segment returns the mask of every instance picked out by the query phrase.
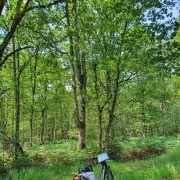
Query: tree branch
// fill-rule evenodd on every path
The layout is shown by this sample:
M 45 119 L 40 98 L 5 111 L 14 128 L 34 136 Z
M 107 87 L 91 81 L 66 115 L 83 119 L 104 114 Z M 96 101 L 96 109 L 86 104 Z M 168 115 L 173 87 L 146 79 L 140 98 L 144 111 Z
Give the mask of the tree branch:
M 31 0 L 26 0 L 26 2 L 21 12 L 19 12 L 19 8 L 20 10 L 21 3 L 17 4 L 16 9 L 16 13 L 11 26 L 10 30 L 5 37 L 3 41 L 0 45 L 0 67 L 4 64 L 7 59 L 5 57 L 3 61 L 2 58 L 3 54 L 9 43 L 15 32 L 16 28 L 17 28 L 24 17 L 26 13 L 27 12 L 33 9 L 38 8 L 44 8 L 49 7 L 56 4 L 61 3 L 64 1 L 62 0 L 56 0 L 55 2 L 47 4 L 48 5 L 43 5 L 35 6 L 28 8 L 29 5 Z M 3 3 L 4 2 L 5 5 L 5 2 L 3 1 L 7 1 L 5 0 L 4 0 L 1 2 L 2 6 L 1 4 L 1 8 L 2 10 L 4 6 Z
M 118 87 L 123 86 L 124 83 L 133 79 L 137 77 L 134 75 L 137 75 L 139 71 L 135 71 L 137 72 L 133 72 L 125 79 L 124 79 L 127 74 L 126 72 L 125 74 L 121 79 L 118 84 Z
M 0 98 L 9 90 L 11 89 L 9 88 L 5 90 L 0 93 Z
M 0 16 L 4 8 L 5 4 L 7 0 L 1 0 L 0 3 Z
M 20 13 L 19 11 L 21 4 L 20 5 L 19 0 L 17 3 L 15 16 L 13 20 L 12 24 L 10 28 L 10 30 L 5 37 L 3 41 L 0 45 L 0 67 L 4 64 L 7 59 L 5 58 L 3 61 L 2 58 L 3 54 L 9 43 L 15 32 L 17 27 L 20 23 L 24 16 L 26 12 L 26 10 L 31 0 L 27 0 L 24 6 L 22 11 Z
M 41 5 L 33 6 L 28 8 L 27 11 L 29 11 L 33 9 L 43 9 L 49 7 L 50 7 L 59 3 L 63 3 L 65 1 L 63 0 L 57 0 L 52 3 L 50 3 L 46 5 Z
M 25 49 L 31 48 L 34 46 L 24 46 L 26 47 L 21 47 L 12 52 L 7 55 L 6 56 L 0 63 L 0 68 L 2 66 L 9 57 L 18 52 Z

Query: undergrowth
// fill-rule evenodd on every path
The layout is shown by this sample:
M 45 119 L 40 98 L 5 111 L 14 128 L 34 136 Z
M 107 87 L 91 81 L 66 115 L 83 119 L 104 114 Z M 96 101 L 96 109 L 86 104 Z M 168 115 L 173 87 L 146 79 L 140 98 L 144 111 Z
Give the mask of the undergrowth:
M 175 178 L 179 176 L 180 170 L 179 166 L 180 162 L 179 160 L 177 160 L 180 155 L 180 150 L 175 150 L 178 148 L 179 142 L 175 137 L 152 137 L 144 139 L 140 138 L 131 138 L 121 141 L 117 146 L 117 150 L 116 156 L 110 157 L 116 161 L 109 161 L 112 170 L 115 175 L 116 179 L 156 179 L 160 179 L 166 177 L 171 177 Z M 72 179 L 73 175 L 77 170 L 78 166 L 84 162 L 82 161 L 98 154 L 98 143 L 94 141 L 89 144 L 86 149 L 81 151 L 77 151 L 76 146 L 77 145 L 75 141 L 67 142 L 59 142 L 55 144 L 50 143 L 42 145 L 37 145 L 37 144 L 32 147 L 26 147 L 25 150 L 28 156 L 20 158 L 17 164 L 11 163 L 7 163 L 6 166 L 8 166 L 8 177 L 14 180 L 23 179 L 23 180 L 34 179 L 53 180 L 57 179 Z M 171 150 L 168 154 L 162 155 L 160 154 L 167 153 L 168 148 Z M 96 174 L 97 176 L 98 171 L 97 167 L 94 168 Z M 158 155 L 160 157 L 153 158 Z M 134 160 L 130 163 L 129 160 Z M 121 163 L 126 161 L 128 163 Z
M 128 162 L 122 163 L 118 161 L 107 161 L 110 166 L 114 175 L 115 179 L 132 180 L 152 180 L 171 179 L 176 180 L 180 179 L 180 150 L 175 150 L 166 154 L 162 155 L 158 157 L 152 158 L 148 160 L 139 160 Z M 19 180 L 17 179 L 24 180 L 67 180 L 72 179 L 79 166 L 79 162 L 74 163 L 76 164 L 70 165 L 61 165 L 55 164 L 52 166 L 48 168 L 44 169 L 38 169 L 34 168 L 24 169 L 19 172 L 15 170 L 10 171 L 8 177 L 10 177 L 14 180 Z M 98 175 L 98 166 L 97 166 L 93 168 L 96 176 Z
M 177 146 L 177 139 L 174 137 L 155 137 L 143 138 L 139 138 L 135 137 L 137 138 L 130 138 L 119 142 L 120 151 L 118 152 L 114 158 L 115 159 L 117 159 L 121 161 L 126 161 L 138 159 L 146 159 L 155 156 L 165 153 L 170 149 Z

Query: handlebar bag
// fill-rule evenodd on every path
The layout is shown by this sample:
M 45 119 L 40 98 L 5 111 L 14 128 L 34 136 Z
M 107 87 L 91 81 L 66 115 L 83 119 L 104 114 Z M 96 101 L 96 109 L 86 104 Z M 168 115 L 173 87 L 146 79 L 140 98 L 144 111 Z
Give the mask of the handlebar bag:
M 81 175 L 80 178 L 81 176 L 80 180 L 96 180 L 95 176 L 93 172 L 84 172 L 86 173 L 81 173 Z

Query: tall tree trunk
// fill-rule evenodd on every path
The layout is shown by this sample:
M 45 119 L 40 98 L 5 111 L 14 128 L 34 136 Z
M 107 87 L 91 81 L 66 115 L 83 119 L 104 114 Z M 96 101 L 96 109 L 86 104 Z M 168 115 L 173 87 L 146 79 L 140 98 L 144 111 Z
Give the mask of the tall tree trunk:
M 44 144 L 45 138 L 44 139 L 45 133 L 45 126 L 47 111 L 46 99 L 47 93 L 47 82 L 44 83 L 46 83 L 44 87 L 44 104 L 43 104 L 41 113 L 43 114 L 41 114 L 42 116 L 41 131 L 40 144 Z
M 101 152 L 103 148 L 103 137 L 102 122 L 102 115 L 103 111 L 104 107 L 103 109 L 104 106 L 101 106 L 99 100 L 100 100 L 99 93 L 98 83 L 97 68 L 97 64 L 95 63 L 93 67 L 94 79 L 95 85 L 94 85 L 96 97 L 96 104 L 98 112 L 98 140 L 99 148 L 99 152 Z
M 86 114 L 86 83 L 87 79 L 86 72 L 85 55 L 85 54 L 86 53 L 82 52 L 81 63 L 79 58 L 78 60 L 79 68 L 77 70 L 79 71 L 78 74 L 79 87 L 80 99 L 80 120 L 79 120 L 81 125 L 78 127 L 79 133 L 79 143 L 78 147 L 81 149 L 84 149 L 86 146 Z M 79 51 L 79 49 L 76 50 Z
M 33 72 L 31 74 L 31 80 L 32 92 L 31 101 L 31 105 L 30 120 L 30 137 L 29 139 L 31 148 L 33 144 L 33 126 L 34 110 L 35 101 L 36 85 L 36 71 L 38 59 L 38 48 L 37 46 L 35 57 L 34 63 L 34 67 L 32 67 L 32 63 L 30 63 L 30 67 L 31 71 L 33 68 Z
M 142 92 L 140 93 L 142 93 L 141 96 L 141 101 L 140 99 L 141 105 L 141 112 L 142 126 L 142 134 L 145 139 L 147 135 L 147 124 L 146 120 L 145 107 L 145 90 L 143 86 Z
M 44 139 L 45 127 L 45 112 L 46 110 L 44 105 L 43 104 L 42 110 L 41 114 L 42 112 L 41 116 L 42 114 L 41 130 L 41 133 L 40 144 L 43 144 L 44 143 Z
M 56 122 L 57 116 L 57 112 L 56 112 L 53 124 L 52 133 L 52 138 L 54 144 L 56 141 Z
M 58 122 L 56 122 L 58 118 L 58 112 L 57 101 L 58 103 L 57 96 L 57 87 L 55 90 L 55 97 L 56 95 L 55 104 L 56 104 L 55 111 L 55 115 L 52 129 L 52 138 L 54 144 L 56 140 L 56 128 L 57 124 L 56 123 Z
M 103 136 L 102 121 L 102 112 L 103 112 L 101 108 L 97 108 L 99 109 L 98 112 L 98 134 L 99 148 L 99 152 L 101 152 L 103 148 Z
M 19 61 L 19 54 L 16 55 L 18 56 L 14 55 L 13 58 L 13 64 L 14 80 L 14 91 L 15 107 L 15 137 L 14 142 L 15 142 L 14 146 L 15 150 L 15 160 L 19 159 L 18 158 L 18 148 L 17 144 L 19 144 L 19 130 L 20 114 L 20 78 Z M 15 49 L 15 38 L 13 38 L 13 49 Z
M 106 149 L 109 150 L 110 146 L 110 132 L 114 119 L 114 113 L 117 101 L 119 88 L 120 86 L 121 78 L 120 80 L 121 70 L 121 59 L 123 48 L 124 40 L 127 29 L 128 23 L 127 18 L 125 21 L 123 32 L 121 36 L 121 46 L 119 50 L 119 56 L 117 60 L 116 67 L 116 76 L 114 81 L 114 85 L 110 90 L 109 85 L 111 80 L 110 77 L 108 70 L 107 73 L 107 88 L 108 86 L 107 93 L 107 97 L 108 99 L 111 95 L 112 96 L 112 100 L 110 104 L 109 103 L 108 114 L 109 114 L 108 123 L 106 130 Z
M 74 40 L 72 35 L 69 36 L 70 42 L 70 61 L 72 73 L 72 89 L 73 93 L 74 111 L 74 119 L 76 126 L 78 130 L 78 148 L 83 150 L 86 146 L 86 121 L 85 123 L 86 117 L 86 105 L 85 101 L 86 95 L 86 83 L 87 79 L 86 74 L 85 53 L 83 52 L 82 51 L 82 56 L 80 57 L 79 38 L 80 38 L 78 34 L 77 15 L 76 11 L 77 7 L 76 0 L 73 0 L 73 6 L 72 10 L 73 16 L 73 27 L 76 33 Z M 71 26 L 69 11 L 68 4 L 66 6 L 66 12 L 67 22 L 68 26 Z M 79 85 L 77 90 L 77 80 Z M 78 102 L 78 95 L 80 100 Z
M 5 108 L 6 100 L 3 96 L 1 99 L 0 97 L 0 126 L 1 130 L 5 131 L 7 122 L 6 118 L 7 120 Z
M 61 104 L 60 109 L 60 114 L 61 114 L 60 118 L 60 122 L 61 134 L 60 138 L 63 139 L 64 137 L 64 125 L 63 122 L 64 122 L 63 118 L 64 120 L 63 115 L 63 108 Z
M 140 106 L 141 110 L 140 108 L 141 119 L 142 135 L 142 137 L 146 138 L 147 134 L 147 126 L 146 117 L 145 106 L 145 102 L 146 96 L 145 98 L 146 83 L 146 78 L 144 77 L 140 78 L 140 79 L 138 78 L 140 89 L 140 97 L 139 95 L 140 101 L 139 99 Z

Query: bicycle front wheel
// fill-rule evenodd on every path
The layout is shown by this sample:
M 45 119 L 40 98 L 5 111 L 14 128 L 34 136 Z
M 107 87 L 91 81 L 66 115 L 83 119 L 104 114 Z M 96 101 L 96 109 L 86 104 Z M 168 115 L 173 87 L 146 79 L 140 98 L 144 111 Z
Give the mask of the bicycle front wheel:
M 108 169 L 106 173 L 107 180 L 114 180 L 113 174 L 112 173 L 110 169 Z

